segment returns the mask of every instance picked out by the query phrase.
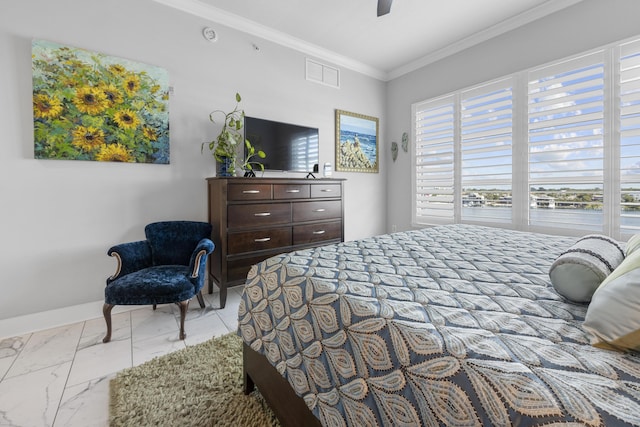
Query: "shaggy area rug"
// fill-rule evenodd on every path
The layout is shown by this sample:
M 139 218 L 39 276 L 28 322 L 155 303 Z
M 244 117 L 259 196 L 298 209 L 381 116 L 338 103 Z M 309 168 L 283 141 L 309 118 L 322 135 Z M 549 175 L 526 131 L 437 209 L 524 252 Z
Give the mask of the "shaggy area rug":
M 186 427 L 221 426 L 280 426 L 274 415 L 258 392 L 245 396 L 242 391 L 242 343 L 240 338 L 232 333 L 152 360 L 141 365 L 121 371 L 110 383 L 110 412 L 109 421 L 111 427 L 134 426 L 182 426 Z

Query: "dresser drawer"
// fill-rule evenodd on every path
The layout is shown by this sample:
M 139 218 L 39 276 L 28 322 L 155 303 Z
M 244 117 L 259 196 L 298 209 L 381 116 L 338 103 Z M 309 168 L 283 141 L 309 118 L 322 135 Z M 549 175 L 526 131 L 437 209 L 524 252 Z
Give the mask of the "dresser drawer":
M 270 200 L 272 197 L 272 187 L 270 184 L 249 183 L 245 184 L 228 184 L 228 192 L 227 199 L 235 201 L 250 200 Z
M 282 227 L 265 230 L 261 230 L 246 232 L 228 233 L 227 237 L 228 245 L 228 254 L 237 254 L 247 252 L 264 250 L 276 248 L 284 246 L 290 246 L 292 243 L 292 232 L 291 227 Z
M 274 199 L 302 199 L 310 197 L 310 190 L 308 184 L 273 184 Z
M 250 268 L 254 265 L 268 258 L 283 252 L 283 250 L 275 250 L 277 251 L 266 252 L 259 255 L 232 259 L 227 262 L 227 276 L 229 281 L 245 281 Z
M 342 239 L 342 221 L 334 221 L 325 223 L 305 225 L 295 226 L 293 228 L 293 245 L 306 244 L 329 240 Z
M 341 197 L 341 184 L 317 184 L 315 185 L 311 185 L 311 198 L 336 198 Z
M 293 207 L 293 222 L 300 222 L 336 218 L 342 218 L 342 203 L 339 199 L 334 201 L 324 201 L 302 202 L 295 203 Z
M 253 258 L 245 260 L 245 259 L 230 261 L 227 262 L 227 280 L 230 282 L 240 281 L 246 279 L 248 273 L 251 267 L 254 263 L 251 261 Z
M 232 205 L 228 206 L 228 228 L 255 227 L 279 224 L 285 224 L 291 222 L 291 203 L 265 203 L 263 204 L 254 204 Z

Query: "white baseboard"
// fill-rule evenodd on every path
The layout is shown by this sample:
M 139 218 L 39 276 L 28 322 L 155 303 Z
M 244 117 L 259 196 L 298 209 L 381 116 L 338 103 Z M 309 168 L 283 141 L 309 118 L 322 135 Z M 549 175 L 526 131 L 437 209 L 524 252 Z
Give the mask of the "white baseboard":
M 0 339 L 8 338 L 23 335 L 34 332 L 44 330 L 97 318 L 102 318 L 102 308 L 105 301 L 102 300 L 68 307 L 0 320 Z M 128 311 L 141 307 L 139 306 L 115 306 L 112 312 L 114 314 L 120 312 Z

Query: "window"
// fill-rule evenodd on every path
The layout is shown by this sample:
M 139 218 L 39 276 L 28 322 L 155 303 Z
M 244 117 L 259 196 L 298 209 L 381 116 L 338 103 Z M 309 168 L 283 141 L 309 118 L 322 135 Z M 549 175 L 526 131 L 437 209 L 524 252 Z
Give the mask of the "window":
M 621 45 L 620 76 L 620 173 L 620 222 L 619 226 L 623 234 L 629 234 L 640 233 L 640 40 Z
M 603 51 L 534 70 L 529 73 L 528 92 L 528 158 L 530 195 L 529 212 L 529 225 L 533 228 L 572 228 L 604 232 L 603 202 L 604 180 L 604 74 Z
M 415 225 L 469 222 L 543 232 L 582 234 L 589 231 L 604 233 L 622 239 L 640 231 L 640 40 L 623 43 L 511 75 L 507 77 L 412 105 L 414 132 L 414 172 L 413 221 Z
M 415 133 L 415 166 L 413 183 L 415 187 L 413 192 L 415 200 L 414 219 L 428 219 L 436 223 L 449 223 L 454 221 L 454 119 L 455 115 L 454 106 L 454 97 L 447 97 L 414 105 Z
M 512 180 L 512 79 L 506 79 L 466 91 L 461 93 L 460 145 L 461 169 L 461 220 L 507 223 L 512 223 L 512 200 L 511 196 Z

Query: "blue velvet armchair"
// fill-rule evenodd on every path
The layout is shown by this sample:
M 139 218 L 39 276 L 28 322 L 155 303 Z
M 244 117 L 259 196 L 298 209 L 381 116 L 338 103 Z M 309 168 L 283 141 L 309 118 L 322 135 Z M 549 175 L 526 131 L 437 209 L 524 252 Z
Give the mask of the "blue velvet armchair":
M 184 322 L 190 300 L 196 295 L 201 308 L 205 307 L 201 291 L 206 273 L 206 263 L 208 255 L 214 250 L 214 243 L 210 240 L 212 228 L 210 223 L 186 221 L 168 221 L 149 224 L 145 228 L 146 240 L 119 244 L 108 249 L 108 255 L 115 257 L 118 262 L 116 273 L 107 279 L 103 312 L 107 326 L 107 333 L 103 340 L 104 344 L 110 341 L 112 332 L 111 317 L 112 308 L 116 305 L 153 305 L 154 311 L 157 304 L 176 303 L 180 309 L 180 340 L 185 338 Z

